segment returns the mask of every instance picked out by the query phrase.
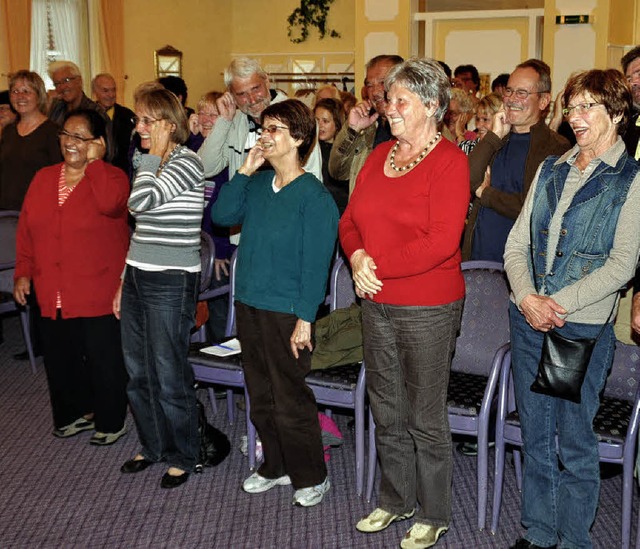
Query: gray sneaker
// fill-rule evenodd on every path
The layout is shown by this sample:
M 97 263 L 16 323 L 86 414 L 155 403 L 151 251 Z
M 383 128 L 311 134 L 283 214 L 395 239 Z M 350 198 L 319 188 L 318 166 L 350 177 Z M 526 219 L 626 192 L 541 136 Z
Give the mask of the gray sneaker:
M 293 500 L 293 504 L 304 507 L 310 507 L 319 504 L 322 500 L 324 495 L 330 488 L 330 482 L 327 476 L 322 483 L 315 486 L 300 489 L 295 491 Z
M 291 484 L 291 481 L 288 475 L 273 479 L 269 479 L 262 476 L 255 472 L 244 481 L 242 487 L 245 492 L 252 494 L 261 493 L 269 490 L 274 487 L 279 485 L 282 486 Z
M 70 424 L 66 426 L 59 428 L 54 429 L 53 435 L 59 438 L 67 438 L 75 435 L 83 431 L 91 430 L 95 429 L 95 423 L 82 417 L 76 420 Z

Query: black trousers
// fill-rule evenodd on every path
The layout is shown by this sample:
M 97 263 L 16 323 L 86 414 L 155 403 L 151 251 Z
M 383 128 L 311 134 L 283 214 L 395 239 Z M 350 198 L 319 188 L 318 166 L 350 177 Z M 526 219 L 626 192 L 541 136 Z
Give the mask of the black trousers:
M 304 381 L 311 368 L 311 353 L 306 349 L 299 352 L 299 359 L 295 359 L 290 349 L 289 339 L 298 320 L 294 315 L 261 310 L 236 302 L 237 326 L 242 349 L 242 362 L 251 405 L 251 419 L 262 442 L 264 461 L 257 473 L 266 478 L 276 478 L 288 474 L 295 489 L 313 486 L 321 483 L 327 477 L 315 398 L 312 391 Z
M 123 361 L 119 323 L 112 314 L 98 317 L 63 319 L 43 318 L 41 322 L 45 369 L 48 381 L 54 424 L 56 428 L 64 427 L 84 415 L 94 412 L 97 431 L 111 433 L 119 431 L 124 425 L 127 404 L 126 391 L 127 376 Z

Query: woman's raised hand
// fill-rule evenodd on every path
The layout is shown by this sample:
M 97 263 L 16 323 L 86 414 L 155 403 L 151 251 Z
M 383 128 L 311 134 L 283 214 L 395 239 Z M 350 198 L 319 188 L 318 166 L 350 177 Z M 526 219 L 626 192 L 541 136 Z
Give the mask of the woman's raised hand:
M 98 139 L 90 142 L 87 149 L 87 160 L 89 163 L 93 161 L 103 159 L 106 152 L 106 145 L 104 140 L 102 137 Z
M 251 176 L 265 161 L 263 154 L 263 150 L 261 144 L 258 142 L 249 152 L 243 164 L 239 170 L 238 168 L 238 172 L 244 175 Z
M 151 127 L 150 135 L 151 145 L 149 153 L 163 158 L 169 146 L 174 129 L 173 124 L 167 120 L 162 119 L 154 122 Z
M 352 269 L 353 277 L 356 287 L 356 292 L 359 297 L 366 297 L 366 293 L 371 297 L 382 289 L 383 283 L 376 276 L 375 271 L 377 268 L 373 259 L 364 249 L 358 249 L 350 256 L 350 262 Z

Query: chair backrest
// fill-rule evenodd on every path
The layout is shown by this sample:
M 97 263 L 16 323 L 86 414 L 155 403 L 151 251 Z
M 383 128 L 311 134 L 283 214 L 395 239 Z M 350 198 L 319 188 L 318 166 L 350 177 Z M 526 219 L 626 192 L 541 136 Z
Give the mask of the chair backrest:
M 607 380 L 604 391 L 604 396 L 634 402 L 640 381 L 640 349 L 638 346 L 625 344 L 617 341 L 612 367 Z
M 350 268 L 344 261 L 342 257 L 338 256 L 334 261 L 330 276 L 329 287 L 329 294 L 330 296 L 329 303 L 331 311 L 342 308 L 346 308 L 356 301 L 356 296 Z
M 201 293 L 209 289 L 212 280 L 214 268 L 215 252 L 215 245 L 210 235 L 202 229 L 200 237 L 200 248 L 201 270 L 200 285 L 199 292 Z
M 15 267 L 16 253 L 16 237 L 17 227 L 20 211 L 4 211 L 0 213 L 0 270 L 11 268 Z
M 462 263 L 462 269 L 465 280 L 466 292 L 461 327 L 452 362 L 452 370 L 481 375 L 488 375 L 497 349 L 510 340 L 508 312 L 509 302 L 509 290 L 502 263 L 483 261 L 469 261 Z

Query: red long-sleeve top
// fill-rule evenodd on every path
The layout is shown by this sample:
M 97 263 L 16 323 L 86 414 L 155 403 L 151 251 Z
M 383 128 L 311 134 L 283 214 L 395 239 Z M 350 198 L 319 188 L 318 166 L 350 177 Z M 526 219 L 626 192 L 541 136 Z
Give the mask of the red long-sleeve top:
M 372 257 L 377 267 L 376 275 L 383 283 L 383 288 L 372 298 L 375 302 L 395 305 L 432 306 L 450 303 L 464 297 L 464 281 L 460 268 L 461 258 L 460 243 L 469 201 L 469 170 L 466 156 L 453 144 L 443 138 L 423 161 L 399 178 L 390 178 L 384 175 L 383 167 L 393 141 L 379 145 L 370 155 L 358 176 L 356 186 L 339 226 L 340 241 L 348 258 L 361 247 Z
M 96 159 L 88 165 L 83 178 L 62 206 L 58 206 L 58 185 L 62 164 L 46 167 L 37 172 L 27 192 L 19 220 L 16 241 L 16 266 L 14 278 L 26 277 L 33 281 L 38 301 L 43 317 L 56 318 L 56 293 L 60 290 L 63 318 L 104 316 L 112 313 L 112 301 L 119 284 L 129 243 L 126 202 L 129 194 L 129 183 L 124 171 Z

